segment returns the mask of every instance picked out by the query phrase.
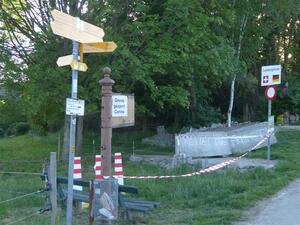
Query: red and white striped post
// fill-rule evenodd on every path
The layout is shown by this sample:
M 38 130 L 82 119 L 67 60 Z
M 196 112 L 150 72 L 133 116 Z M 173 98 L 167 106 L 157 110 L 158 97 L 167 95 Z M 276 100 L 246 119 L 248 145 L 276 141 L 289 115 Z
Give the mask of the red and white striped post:
M 120 185 L 124 185 L 124 177 L 123 177 L 124 175 L 122 161 L 122 157 L 121 153 L 115 153 L 114 156 L 114 163 L 115 175 L 114 177 L 118 179 L 119 186 Z
M 74 167 L 73 178 L 76 179 L 80 179 L 82 178 L 81 165 L 81 157 L 74 157 Z M 82 186 L 74 185 L 73 186 L 73 190 L 77 190 L 82 191 L 83 189 L 83 187 Z
M 101 167 L 101 163 L 102 159 L 101 155 L 96 155 L 95 158 L 95 168 L 94 166 L 95 172 L 95 178 L 96 180 L 103 179 L 102 172 L 100 171 L 102 171 Z

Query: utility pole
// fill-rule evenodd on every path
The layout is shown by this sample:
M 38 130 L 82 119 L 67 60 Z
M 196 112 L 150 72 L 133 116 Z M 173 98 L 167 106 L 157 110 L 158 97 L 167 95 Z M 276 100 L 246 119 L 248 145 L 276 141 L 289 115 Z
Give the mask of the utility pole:
M 76 115 L 71 115 L 70 124 L 70 129 L 69 150 L 69 156 L 68 177 L 68 187 L 67 208 L 67 225 L 72 225 L 72 221 L 73 199 L 73 174 L 74 162 L 75 146 L 76 124 Z M 78 72 L 76 69 L 72 69 L 72 83 L 71 98 L 75 100 L 77 99 L 78 74 Z M 78 61 L 78 57 L 79 43 L 75 41 L 73 41 L 73 61 L 77 62 Z

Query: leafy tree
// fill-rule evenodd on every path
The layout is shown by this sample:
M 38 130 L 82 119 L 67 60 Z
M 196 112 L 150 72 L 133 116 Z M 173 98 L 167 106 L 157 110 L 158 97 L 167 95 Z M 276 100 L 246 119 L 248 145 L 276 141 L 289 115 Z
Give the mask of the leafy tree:
M 299 10 L 296 6 L 300 2 L 296 0 L 280 1 L 243 0 L 239 1 L 232 0 L 220 1 L 212 0 L 204 1 L 190 0 L 186 1 L 176 0 L 147 0 L 143 1 L 133 0 L 128 1 L 114 0 L 49 1 L 5 0 L 1 6 L 0 19 L 0 65 L 1 81 L 7 90 L 17 94 L 17 103 L 12 99 L 6 99 L 7 106 L 17 104 L 22 110 L 21 116 L 26 118 L 36 130 L 46 131 L 58 129 L 64 120 L 64 112 L 65 98 L 70 95 L 70 68 L 57 68 L 55 63 L 58 57 L 71 53 L 71 41 L 54 35 L 49 26 L 51 9 L 56 8 L 105 29 L 105 41 L 115 40 L 119 48 L 113 53 L 85 55 L 84 61 L 90 66 L 88 72 L 79 74 L 79 98 L 85 99 L 87 104 L 87 113 L 95 113 L 100 111 L 100 88 L 98 82 L 102 77 L 101 67 L 108 65 L 112 67 L 112 78 L 116 81 L 114 92 L 135 93 L 137 120 L 139 124 L 150 124 L 153 120 L 178 126 L 188 124 L 196 126 L 207 125 L 212 122 L 225 120 L 223 114 L 230 114 L 233 109 L 233 99 L 235 99 L 234 117 L 239 118 L 248 111 L 256 115 L 264 110 L 257 107 L 263 91 L 258 85 L 261 65 L 283 63 L 285 79 L 291 81 L 289 92 L 298 91 L 296 85 L 299 73 Z M 292 105 L 298 108 L 298 98 L 288 97 Z M 286 107 L 280 98 L 277 103 L 278 107 Z M 232 104 L 227 100 L 230 95 Z

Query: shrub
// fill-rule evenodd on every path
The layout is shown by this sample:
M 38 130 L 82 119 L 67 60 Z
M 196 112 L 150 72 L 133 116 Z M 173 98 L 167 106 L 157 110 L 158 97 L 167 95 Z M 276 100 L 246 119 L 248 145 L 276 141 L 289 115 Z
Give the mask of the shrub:
M 225 119 L 220 110 L 221 109 L 217 109 L 208 105 L 201 105 L 203 106 L 199 107 L 197 114 L 197 122 L 196 126 L 193 125 L 193 127 L 198 127 L 205 126 L 209 126 L 213 123 L 220 123 Z
M 0 128 L 0 137 L 3 137 L 5 133 L 4 130 L 5 129 Z
M 20 123 L 16 123 L 15 126 L 16 133 L 19 135 L 26 134 L 30 129 L 30 127 L 28 123 L 24 122 L 18 122 Z
M 9 126 L 5 133 L 6 136 L 12 136 L 16 134 L 16 129 L 15 124 L 13 124 Z

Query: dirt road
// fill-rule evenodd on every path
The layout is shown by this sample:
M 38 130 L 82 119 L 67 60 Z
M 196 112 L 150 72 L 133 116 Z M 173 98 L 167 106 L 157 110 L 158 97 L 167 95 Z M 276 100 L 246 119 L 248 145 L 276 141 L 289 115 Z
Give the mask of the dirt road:
M 246 213 L 245 217 L 245 221 L 234 223 L 234 225 L 300 225 L 300 179 L 293 182 L 287 187 L 282 190 L 270 199 L 261 202 L 255 207 L 251 209 Z

